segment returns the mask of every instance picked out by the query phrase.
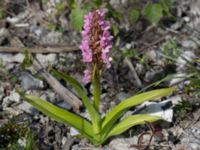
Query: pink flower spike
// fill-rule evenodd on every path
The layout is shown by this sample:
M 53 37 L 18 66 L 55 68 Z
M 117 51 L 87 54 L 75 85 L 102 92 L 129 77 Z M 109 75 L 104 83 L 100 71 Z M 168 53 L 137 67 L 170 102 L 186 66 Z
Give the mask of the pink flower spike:
M 113 37 L 110 32 L 109 29 L 111 28 L 109 22 L 105 20 L 105 13 L 107 13 L 103 10 L 98 9 L 98 10 L 93 11 L 88 13 L 84 18 L 84 24 L 82 34 L 83 39 L 82 40 L 82 44 L 81 42 L 80 48 L 82 52 L 83 60 L 87 65 L 90 69 L 87 68 L 84 72 L 85 75 L 83 80 L 85 84 L 91 81 L 91 76 L 93 76 L 88 74 L 92 74 L 92 70 L 94 66 L 94 65 L 98 67 L 97 69 L 99 70 L 103 70 L 111 67 L 110 58 L 110 52 L 112 48 L 112 41 Z

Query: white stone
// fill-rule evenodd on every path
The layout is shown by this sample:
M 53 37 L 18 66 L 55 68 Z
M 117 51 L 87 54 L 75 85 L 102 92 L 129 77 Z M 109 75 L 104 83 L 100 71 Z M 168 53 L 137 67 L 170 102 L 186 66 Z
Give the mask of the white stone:
M 133 138 L 135 137 L 131 138 L 118 138 L 114 139 L 110 142 L 109 146 L 111 149 L 112 150 L 138 150 L 135 148 L 130 146 L 133 144 L 136 144 L 137 138 Z
M 160 117 L 164 120 L 170 122 L 172 122 L 173 117 L 173 113 L 172 104 L 171 100 L 164 100 L 166 101 L 157 102 L 159 103 L 155 102 L 146 102 L 136 108 L 135 113 L 138 114 L 147 114 L 155 116 L 159 116 Z M 168 106 L 171 102 L 171 106 L 170 106 L 165 109 L 162 107 Z
M 44 67 L 48 67 L 49 64 L 53 64 L 57 62 L 56 57 L 57 57 L 56 54 L 50 54 L 46 55 L 40 54 L 36 54 L 36 57 L 43 66 Z
M 184 69 L 186 65 L 188 62 L 192 62 L 192 60 L 196 58 L 196 57 L 193 51 L 187 51 L 183 52 L 183 53 L 179 58 L 178 56 L 177 63 L 178 69 L 180 70 Z
M 186 40 L 182 42 L 182 46 L 185 48 L 188 48 L 197 49 L 198 46 L 197 45 L 194 41 L 190 40 Z
M 25 138 L 20 138 L 20 140 L 19 138 L 17 142 L 23 147 L 26 147 L 26 142 L 27 142 Z
M 75 129 L 76 128 L 71 127 L 70 130 L 70 135 L 72 136 L 76 136 L 81 134 Z
M 11 91 L 9 96 L 5 97 L 3 100 L 2 106 L 5 107 L 9 105 L 10 103 L 15 102 L 20 102 L 20 95 L 19 94 L 15 92 L 15 90 L 14 90 L 12 91 Z

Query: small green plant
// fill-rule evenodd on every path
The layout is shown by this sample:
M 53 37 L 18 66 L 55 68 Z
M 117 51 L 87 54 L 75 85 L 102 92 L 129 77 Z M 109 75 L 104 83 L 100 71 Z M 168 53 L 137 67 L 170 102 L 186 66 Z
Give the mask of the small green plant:
M 25 57 L 21 65 L 23 69 L 24 68 L 29 67 L 32 65 L 33 61 L 33 55 L 32 57 L 31 53 L 29 49 L 24 49 L 24 53 Z
M 17 124 L 15 120 L 13 120 L 3 125 L 0 129 L 0 149 L 3 150 L 19 150 L 17 149 L 24 150 L 33 150 L 35 149 L 35 145 L 33 136 L 30 129 L 29 130 L 28 123 L 18 124 Z
M 83 38 L 82 43 L 80 47 L 82 51 L 83 59 L 87 67 L 84 73 L 84 77 L 83 82 L 86 84 L 92 81 L 93 87 L 93 101 L 88 97 L 82 84 L 72 77 L 56 70 L 52 68 L 52 73 L 57 77 L 66 81 L 70 83 L 82 100 L 90 116 L 90 120 L 88 120 L 83 117 L 79 115 L 66 110 L 60 108 L 38 97 L 27 94 L 20 91 L 19 92 L 23 99 L 27 101 L 39 110 L 50 117 L 60 122 L 68 124 L 75 128 L 83 136 L 89 139 L 94 145 L 98 146 L 106 142 L 109 138 L 120 134 L 124 132 L 130 128 L 136 125 L 145 124 L 145 122 L 153 122 L 162 118 L 146 114 L 141 114 L 131 115 L 126 117 L 118 123 L 118 121 L 126 111 L 133 107 L 142 103 L 146 101 L 153 100 L 171 94 L 176 88 L 168 88 L 150 91 L 133 96 L 126 99 L 120 103 L 109 112 L 103 117 L 101 115 L 99 111 L 99 107 L 101 92 L 101 88 L 100 79 L 102 72 L 111 67 L 111 59 L 109 53 L 112 47 L 112 37 L 109 31 L 110 27 L 110 23 L 104 20 L 105 12 L 101 10 L 96 10 L 85 16 L 84 32 L 82 32 Z
M 170 16 L 171 18 L 172 6 L 172 1 L 170 0 L 151 0 L 153 1 L 149 1 L 144 7 L 142 4 L 142 7 L 138 7 L 137 0 L 136 3 L 136 8 L 134 8 L 130 11 L 129 16 L 129 17 L 133 23 L 136 23 L 140 16 L 141 16 L 152 23 L 156 23 L 155 24 L 159 22 L 163 16 Z M 142 2 L 140 1 L 138 2 L 140 3 Z
M 0 8 L 0 19 L 3 19 L 5 17 L 5 13 L 3 9 Z
M 177 39 L 171 38 L 173 39 L 170 39 L 163 44 L 160 49 L 161 49 L 161 52 L 166 56 L 170 57 L 170 58 L 175 60 L 182 54 L 183 50 L 178 44 L 176 40 Z
M 57 14 L 60 15 L 65 11 L 66 7 L 65 3 L 57 3 L 56 6 Z

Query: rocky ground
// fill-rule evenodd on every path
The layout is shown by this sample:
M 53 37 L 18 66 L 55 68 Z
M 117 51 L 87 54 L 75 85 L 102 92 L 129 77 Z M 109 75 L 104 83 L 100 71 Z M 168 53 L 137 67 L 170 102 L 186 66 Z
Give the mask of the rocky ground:
M 31 61 L 32 57 L 37 59 L 47 71 L 52 66 L 57 69 L 72 75 L 81 82 L 83 76 L 84 64 L 81 60 L 81 54 L 78 48 L 81 40 L 81 34 L 73 29 L 70 18 L 70 10 L 67 6 L 58 16 L 56 4 L 65 1 L 59 0 L 50 0 L 45 2 L 38 0 L 18 0 L 14 1 L 10 0 L 0 1 L 0 7 L 4 9 L 5 14 L 0 21 L 0 149 L 21 149 L 56 150 L 91 150 L 95 149 L 110 150 L 127 150 L 146 149 L 142 146 L 138 146 L 137 142 L 144 142 L 144 146 L 149 140 L 148 134 L 139 139 L 142 133 L 152 132 L 153 136 L 151 143 L 147 149 L 172 150 L 200 150 L 200 78 L 200 54 L 199 50 L 200 40 L 200 32 L 198 27 L 200 24 L 200 5 L 198 1 L 178 0 L 173 0 L 173 14 L 176 19 L 171 19 L 163 17 L 159 24 L 154 25 L 141 19 L 134 26 L 125 16 L 119 23 L 112 19 L 112 23 L 116 24 L 119 30 L 114 39 L 114 46 L 112 54 L 113 60 L 111 69 L 105 72 L 101 81 L 103 86 L 102 99 L 100 110 L 103 115 L 117 104 L 126 98 L 137 93 L 144 91 L 177 85 L 179 89 L 174 94 L 157 102 L 155 107 L 148 106 L 143 110 L 147 113 L 152 113 L 152 109 L 159 109 L 160 114 L 164 120 L 153 124 L 153 129 L 146 125 L 134 127 L 124 134 L 113 138 L 100 148 L 96 148 L 85 139 L 80 139 L 74 136 L 77 133 L 71 127 L 54 121 L 38 111 L 25 101 L 21 99 L 16 90 L 21 87 L 27 92 L 47 100 L 65 109 L 73 111 L 71 106 L 63 100 L 48 81 L 43 77 L 41 77 L 40 70 L 35 70 L 31 65 L 27 66 Z M 113 7 L 127 15 L 131 1 L 125 0 L 109 0 Z M 26 47 L 32 52 L 32 56 L 23 49 Z M 80 113 L 87 118 L 87 113 L 83 109 Z M 71 90 L 70 86 L 61 81 L 62 85 Z M 87 85 L 88 92 L 91 91 L 91 85 Z M 134 109 L 127 113 L 134 113 Z

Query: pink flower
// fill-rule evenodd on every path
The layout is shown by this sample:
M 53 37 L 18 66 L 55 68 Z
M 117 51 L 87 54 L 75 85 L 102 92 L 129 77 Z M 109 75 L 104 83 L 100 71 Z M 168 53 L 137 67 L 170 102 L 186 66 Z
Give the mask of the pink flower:
M 106 68 L 110 68 L 111 64 L 110 62 L 111 60 L 110 55 L 110 51 L 112 48 L 112 42 L 113 36 L 109 33 L 110 25 L 108 21 L 105 21 L 105 11 L 101 10 L 95 10 L 95 11 L 88 13 L 84 18 L 84 29 L 82 32 L 82 38 L 83 36 L 82 42 L 80 46 L 80 48 L 82 52 L 83 60 L 87 65 L 88 67 L 84 72 L 85 75 L 83 80 L 85 84 L 86 83 L 90 82 L 91 80 L 92 69 L 94 64 L 98 67 L 99 70 L 102 70 Z
M 85 70 L 84 73 L 83 83 L 86 84 L 90 82 L 92 78 L 92 72 L 91 68 L 89 68 Z

